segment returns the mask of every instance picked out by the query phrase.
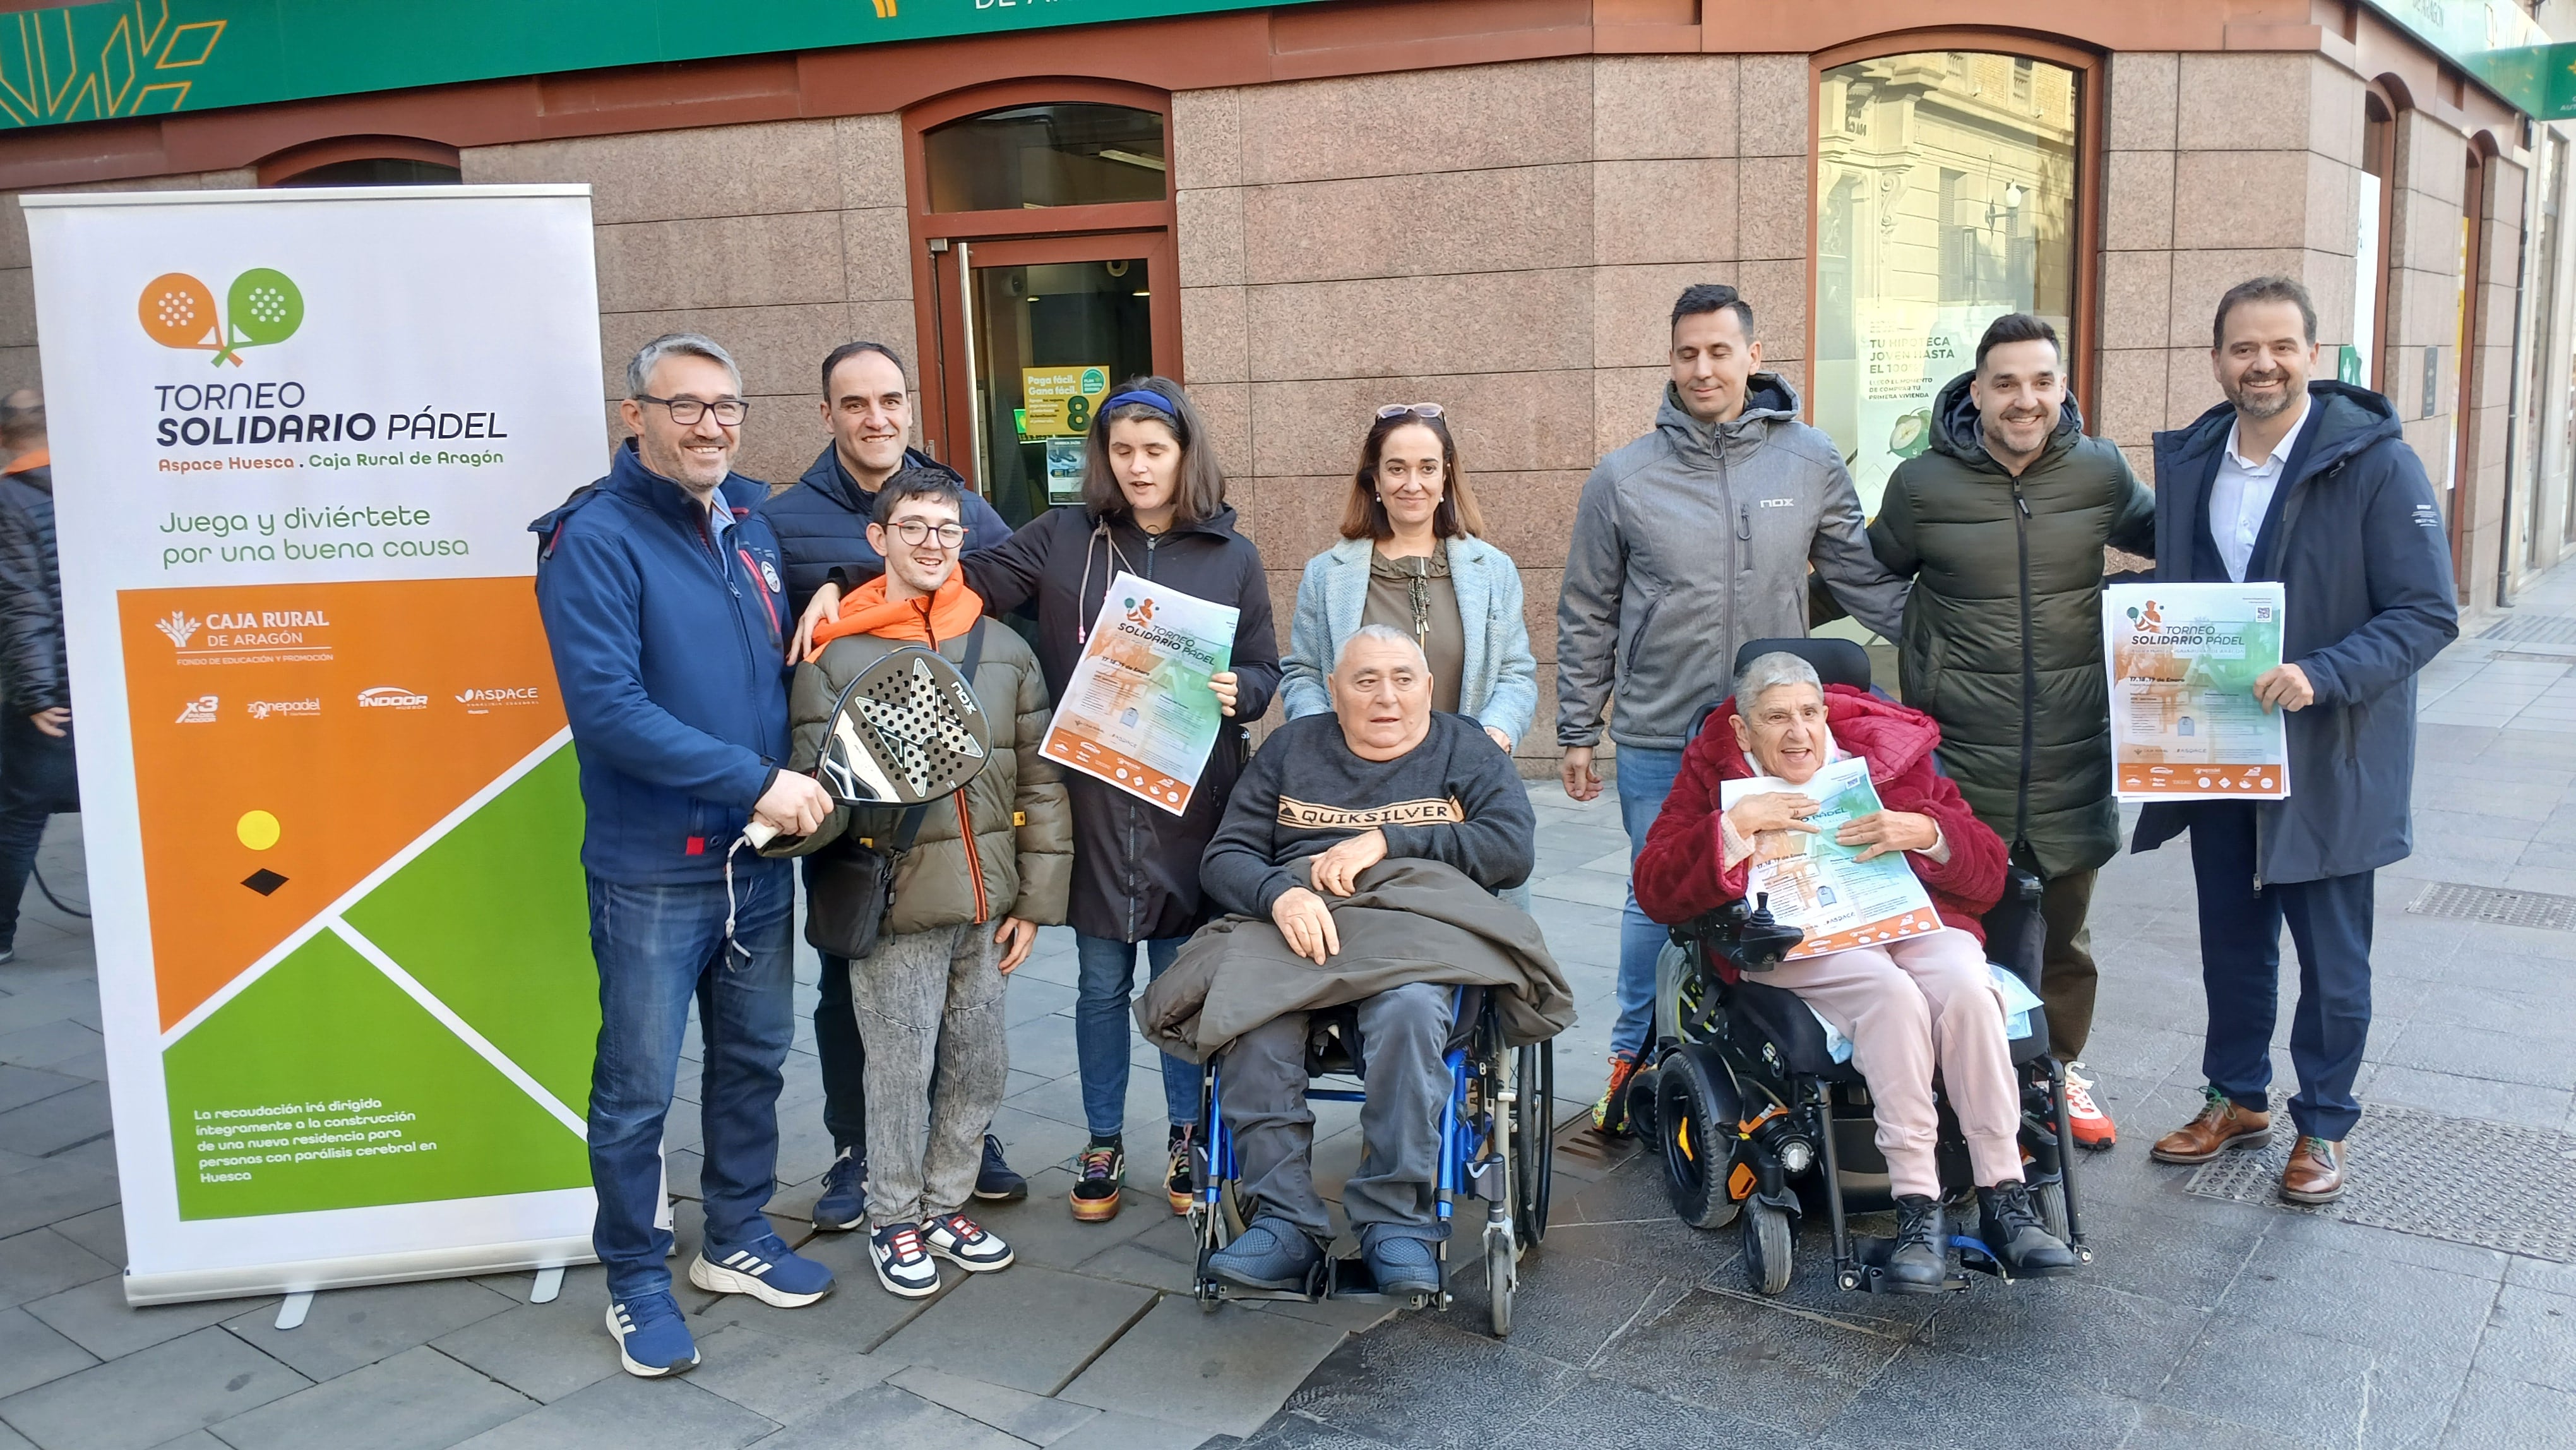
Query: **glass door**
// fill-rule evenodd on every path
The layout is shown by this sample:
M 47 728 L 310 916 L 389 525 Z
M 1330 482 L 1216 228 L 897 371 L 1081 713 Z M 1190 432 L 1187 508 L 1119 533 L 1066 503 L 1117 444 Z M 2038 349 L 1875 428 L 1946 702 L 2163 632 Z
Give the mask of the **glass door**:
M 1155 285 L 1172 286 L 1170 248 L 1167 233 L 1123 233 L 956 244 L 959 302 L 952 324 L 950 407 L 967 415 L 950 419 L 956 467 L 970 468 L 981 491 L 1015 528 L 1049 507 L 1080 503 L 1084 437 L 1096 409 L 1126 379 L 1159 371 L 1157 358 L 1170 358 L 1176 321 L 1162 326 Z

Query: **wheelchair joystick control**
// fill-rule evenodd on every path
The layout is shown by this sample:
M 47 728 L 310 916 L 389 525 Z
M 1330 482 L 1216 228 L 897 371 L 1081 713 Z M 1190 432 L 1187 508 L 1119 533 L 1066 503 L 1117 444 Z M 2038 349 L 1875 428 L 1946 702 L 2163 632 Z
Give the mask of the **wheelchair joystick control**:
M 1768 912 L 1768 893 L 1758 893 L 1749 913 L 1739 901 L 1733 911 L 1738 914 L 1736 941 L 1730 953 L 1740 971 L 1751 973 L 1767 972 L 1777 967 L 1786 954 L 1805 940 L 1802 928 L 1781 924 Z

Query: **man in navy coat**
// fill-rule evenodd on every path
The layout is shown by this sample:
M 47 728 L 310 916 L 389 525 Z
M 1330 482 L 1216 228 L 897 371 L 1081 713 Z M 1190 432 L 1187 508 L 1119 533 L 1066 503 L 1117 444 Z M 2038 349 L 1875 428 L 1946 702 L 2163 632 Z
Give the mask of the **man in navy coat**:
M 2190 831 L 2208 1012 L 2203 1112 L 2150 1148 L 2157 1160 L 2191 1164 L 2266 1142 L 2281 928 L 2287 922 L 2300 959 L 2300 991 L 2289 1044 L 2300 1087 L 2288 1106 L 2299 1137 L 2279 1190 L 2292 1203 L 2327 1203 L 2344 1191 L 2343 1140 L 2360 1115 L 2353 1089 L 2368 1033 L 2375 870 L 2410 854 L 2417 672 L 2457 635 L 2456 583 L 2438 501 L 2386 398 L 2361 388 L 2310 378 L 2317 359 L 2314 307 L 2302 286 L 2282 277 L 2242 282 L 2221 299 L 2213 328 L 2213 369 L 2228 400 L 2183 429 L 2156 435 L 2158 580 L 2173 582 L 2281 581 L 2285 590 L 2281 665 L 2257 678 L 2256 698 L 2286 715 L 2290 794 L 2286 800 L 2157 803 L 2141 812 L 2134 849 L 2145 850 Z

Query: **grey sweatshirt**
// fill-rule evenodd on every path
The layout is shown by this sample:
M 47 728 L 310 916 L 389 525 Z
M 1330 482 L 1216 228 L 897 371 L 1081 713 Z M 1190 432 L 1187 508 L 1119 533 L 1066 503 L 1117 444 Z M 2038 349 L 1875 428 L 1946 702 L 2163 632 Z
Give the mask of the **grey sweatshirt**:
M 1266 918 L 1277 897 L 1302 882 L 1285 867 L 1372 828 L 1384 832 L 1390 858 L 1422 858 L 1454 867 L 1489 890 L 1500 891 L 1524 882 L 1534 866 L 1535 816 L 1515 766 L 1473 720 L 1434 711 L 1425 740 L 1403 756 L 1381 762 L 1364 760 L 1349 749 L 1336 716 L 1316 715 L 1289 721 L 1270 735 L 1244 772 L 1200 864 L 1202 893 L 1225 911 Z
M 1735 652 L 1745 640 L 1806 635 L 1809 564 L 1851 616 L 1885 637 L 1897 638 L 1909 585 L 1880 564 L 1868 545 L 1856 490 L 1830 437 L 1799 421 L 1796 393 L 1776 375 L 1756 372 L 1749 381 L 1747 407 L 1736 420 L 1711 427 L 1692 420 L 1667 387 L 1654 432 L 1606 456 L 1588 478 L 1580 497 L 1559 602 L 1557 739 L 1564 746 L 1597 746 L 1608 706 L 1612 741 L 1647 748 L 1682 749 L 1696 713 L 1728 695 Z

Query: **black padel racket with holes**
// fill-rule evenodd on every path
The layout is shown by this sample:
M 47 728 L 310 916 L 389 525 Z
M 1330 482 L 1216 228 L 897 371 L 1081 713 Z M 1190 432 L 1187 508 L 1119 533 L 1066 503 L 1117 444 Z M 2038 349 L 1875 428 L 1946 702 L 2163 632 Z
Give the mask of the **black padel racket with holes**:
M 830 720 L 818 768 L 818 778 L 837 799 L 853 804 L 913 806 L 948 795 L 970 781 L 990 759 L 991 737 L 987 718 L 965 675 L 945 657 L 920 646 L 904 646 L 889 653 L 846 686 Z

